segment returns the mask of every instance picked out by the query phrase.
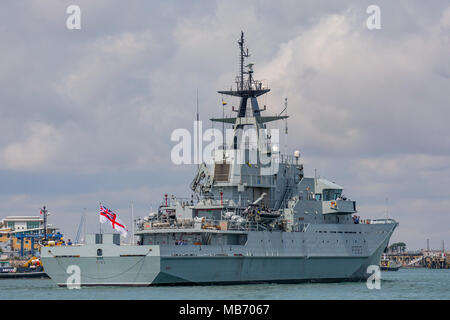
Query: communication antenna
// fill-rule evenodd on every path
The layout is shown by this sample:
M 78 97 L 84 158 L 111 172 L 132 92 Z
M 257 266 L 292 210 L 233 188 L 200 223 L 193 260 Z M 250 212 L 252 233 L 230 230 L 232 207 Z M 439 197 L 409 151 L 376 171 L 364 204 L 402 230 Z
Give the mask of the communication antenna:
M 250 55 L 247 47 L 245 51 L 244 48 L 244 34 L 242 30 L 241 33 L 241 37 L 239 41 L 238 39 L 238 43 L 240 48 L 240 73 L 239 86 L 239 90 L 241 90 L 242 91 L 244 87 L 244 58 L 246 58 L 250 57 Z
M 223 144 L 222 146 L 223 152 L 223 161 L 225 164 L 225 155 L 226 141 L 225 126 L 225 122 L 223 122 L 222 125 Z M 224 113 L 225 107 L 225 105 L 222 98 L 222 109 L 223 113 L 222 118 L 225 119 L 225 115 Z
M 288 110 L 287 112 L 288 103 L 288 99 L 289 98 L 285 97 L 285 112 L 287 117 Z M 285 133 L 287 136 L 288 132 L 288 122 L 286 117 L 285 121 Z
M 388 198 L 385 199 L 386 204 L 385 211 L 385 217 L 387 220 L 389 216 L 388 215 Z
M 288 113 L 287 109 L 288 105 L 288 99 L 289 98 L 285 97 L 284 108 L 279 114 L 278 116 L 281 116 L 284 112 L 286 117 L 285 120 L 285 140 L 284 138 L 285 145 L 285 149 L 287 152 L 287 148 L 288 130 L 288 124 L 287 119 Z
M 132 234 L 130 238 L 132 246 L 134 243 L 134 222 L 135 224 L 134 219 L 134 211 L 133 202 L 131 202 L 131 212 L 132 226 L 131 224 L 132 228 Z
M 317 170 L 315 167 L 314 172 L 314 193 L 318 192 L 317 191 Z
M 199 134 L 200 136 L 199 127 L 199 104 L 198 93 L 198 89 L 197 87 L 196 102 L 196 110 L 197 130 L 197 134 L 196 132 L 197 138 L 197 142 L 196 140 L 197 148 L 197 166 L 199 169 L 200 165 L 200 143 L 200 139 Z

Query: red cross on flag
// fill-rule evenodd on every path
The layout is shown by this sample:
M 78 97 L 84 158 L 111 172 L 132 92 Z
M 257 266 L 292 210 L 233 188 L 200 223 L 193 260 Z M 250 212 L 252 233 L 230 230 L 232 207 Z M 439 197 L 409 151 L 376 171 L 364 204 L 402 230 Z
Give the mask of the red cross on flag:
M 114 230 L 118 231 L 123 237 L 127 237 L 127 230 L 125 225 L 118 219 L 116 214 L 107 208 L 101 205 L 100 206 L 100 222 L 102 223 L 109 222 Z

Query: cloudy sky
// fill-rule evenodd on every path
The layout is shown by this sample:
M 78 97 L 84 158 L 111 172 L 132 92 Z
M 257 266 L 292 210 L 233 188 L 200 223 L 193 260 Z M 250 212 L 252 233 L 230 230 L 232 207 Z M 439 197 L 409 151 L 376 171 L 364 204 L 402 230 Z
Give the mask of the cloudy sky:
M 428 237 L 433 248 L 440 248 L 442 239 L 450 246 L 450 7 L 448 1 L 252 1 L 66 1 L 58 0 L 12 1 L 0 3 L 0 218 L 10 215 L 36 215 L 45 203 L 51 212 L 50 221 L 70 237 L 74 237 L 84 208 L 88 217 L 88 232 L 98 229 L 96 212 L 100 201 L 117 210 L 123 221 L 131 221 L 130 203 L 134 204 L 135 216 L 143 216 L 159 204 L 164 193 L 190 197 L 189 186 L 196 166 L 175 166 L 170 159 L 172 131 L 178 127 L 192 130 L 198 88 L 201 119 L 210 127 L 209 117 L 221 115 L 221 97 L 216 91 L 230 88 L 238 69 L 238 49 L 236 41 L 244 29 L 256 77 L 267 82 L 273 90 L 260 102 L 267 105 L 269 114 L 281 111 L 284 97 L 289 98 L 289 138 L 281 137 L 288 154 L 299 148 L 307 175 L 319 174 L 344 186 L 346 195 L 357 202 L 361 218 L 383 217 L 387 214 L 401 223 L 391 241 L 405 241 L 410 249 L 424 248 Z M 81 30 L 68 30 L 66 8 L 73 3 L 81 7 Z M 381 30 L 368 30 L 366 8 L 373 3 L 381 8 Z M 229 106 L 237 103 L 229 99 Z

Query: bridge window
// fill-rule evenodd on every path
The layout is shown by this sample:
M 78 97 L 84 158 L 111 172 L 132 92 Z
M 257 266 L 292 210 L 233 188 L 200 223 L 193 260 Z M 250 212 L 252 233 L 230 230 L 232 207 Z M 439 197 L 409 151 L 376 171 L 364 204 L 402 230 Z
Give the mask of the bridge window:
M 324 189 L 323 191 L 323 195 L 324 201 L 329 201 L 336 200 L 341 196 L 342 190 L 336 189 Z

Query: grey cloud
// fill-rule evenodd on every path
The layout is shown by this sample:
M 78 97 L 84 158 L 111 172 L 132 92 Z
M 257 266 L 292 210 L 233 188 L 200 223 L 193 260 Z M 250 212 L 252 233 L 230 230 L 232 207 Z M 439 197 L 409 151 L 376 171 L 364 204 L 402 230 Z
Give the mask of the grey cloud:
M 138 1 L 127 3 L 120 1 L 77 1 L 82 10 L 82 30 L 70 31 L 65 28 L 66 8 L 71 1 L 34 1 L 29 3 L 11 2 L 2 5 L 0 13 L 0 73 L 0 181 L 2 215 L 14 213 L 32 214 L 44 202 L 53 208 L 53 223 L 61 225 L 68 234 L 74 232 L 82 208 L 88 207 L 93 215 L 99 200 L 110 201 L 112 206 L 125 212 L 131 201 L 135 202 L 136 214 L 141 216 L 167 192 L 189 196 L 188 187 L 195 166 L 177 167 L 170 163 L 170 133 L 176 128 L 192 129 L 195 109 L 195 92 L 199 88 L 201 117 L 205 120 L 221 114 L 220 96 L 215 92 L 232 86 L 238 66 L 236 41 L 241 30 L 245 30 L 256 77 L 269 81 L 272 92 L 261 100 L 272 113 L 280 111 L 285 96 L 289 97 L 290 120 L 287 153 L 300 148 L 308 175 L 317 167 L 319 173 L 343 185 L 350 196 L 358 201 L 361 216 L 383 215 L 384 199 L 389 198 L 391 214 L 402 222 L 396 237 L 418 248 L 422 243 L 417 234 L 422 228 L 431 237 L 450 239 L 442 226 L 446 222 L 449 194 L 441 185 L 448 185 L 450 137 L 447 121 L 450 116 L 448 107 L 450 63 L 449 58 L 450 10 L 447 1 L 424 3 L 417 1 L 377 1 L 382 11 L 382 30 L 374 31 L 365 30 L 366 8 L 371 1 L 292 1 L 272 2 L 210 1 L 188 2 Z M 36 176 L 47 181 L 46 187 L 40 189 Z M 57 190 L 50 185 L 59 185 L 65 180 L 68 187 Z

